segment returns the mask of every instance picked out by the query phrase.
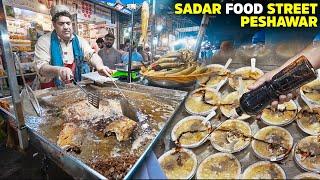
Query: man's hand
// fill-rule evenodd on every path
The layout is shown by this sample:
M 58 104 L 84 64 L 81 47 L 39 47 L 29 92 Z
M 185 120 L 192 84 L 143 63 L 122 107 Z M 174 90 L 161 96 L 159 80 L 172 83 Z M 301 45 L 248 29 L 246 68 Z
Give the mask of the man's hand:
M 111 76 L 113 72 L 112 73 L 112 69 L 111 71 L 107 66 L 100 66 L 96 68 L 99 74 L 105 76 L 112 78 Z
M 106 66 L 104 66 L 103 62 L 100 56 L 96 54 L 93 54 L 91 58 L 91 61 L 90 62 L 93 67 L 97 70 L 100 75 L 106 76 L 111 78 L 111 74 L 113 73 L 112 70 L 111 70 Z
M 66 67 L 59 67 L 58 72 L 58 74 L 62 81 L 66 81 L 64 82 L 71 80 L 71 77 L 73 77 L 73 74 L 71 69 Z
M 267 73 L 266 73 L 261 77 L 252 85 L 248 87 L 249 90 L 253 90 L 257 88 L 263 84 L 264 82 L 271 81 L 273 76 L 280 71 L 278 69 L 271 71 Z M 278 104 L 283 104 L 281 103 L 287 102 L 294 98 L 298 95 L 299 91 L 300 90 L 297 90 L 293 92 L 286 95 L 280 95 L 278 100 L 273 101 L 271 104 L 272 107 L 277 108 Z M 258 115 L 257 118 L 260 118 L 260 115 Z

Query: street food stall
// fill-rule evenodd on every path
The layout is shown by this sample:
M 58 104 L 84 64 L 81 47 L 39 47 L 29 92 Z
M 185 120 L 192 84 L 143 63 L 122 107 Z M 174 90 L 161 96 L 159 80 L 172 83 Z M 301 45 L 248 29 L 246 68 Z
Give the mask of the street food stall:
M 211 76 L 201 78 L 197 89 L 189 93 L 184 104 L 176 114 L 175 118 L 170 127 L 167 128 L 156 152 L 161 166 L 168 178 L 189 178 L 194 176 L 198 179 L 217 178 L 238 178 L 242 177 L 249 179 L 258 177 L 263 178 L 292 178 L 306 172 L 315 172 L 311 175 L 305 177 L 317 177 L 319 172 L 319 161 L 316 160 L 311 163 L 310 159 L 314 159 L 305 154 L 301 154 L 302 151 L 306 151 L 306 146 L 312 144 L 314 149 L 319 149 L 319 144 L 317 140 L 319 133 L 319 122 L 315 114 L 306 115 L 306 111 L 315 113 L 315 109 L 311 110 L 308 105 L 311 102 L 305 98 L 304 93 L 296 100 L 280 105 L 275 109 L 267 108 L 263 112 L 260 120 L 245 114 L 236 119 L 231 118 L 233 108 L 237 107 L 239 102 L 239 86 L 234 77 L 227 77 L 239 72 L 240 74 L 245 76 L 246 69 L 231 71 L 217 65 L 215 69 L 221 69 L 219 73 Z M 216 111 L 216 115 L 211 119 L 211 123 L 208 127 L 201 123 L 209 115 L 211 111 Z M 312 83 L 302 87 L 302 90 L 311 86 L 315 87 L 316 82 Z M 253 80 L 245 80 L 244 85 L 245 88 Z M 281 147 L 273 147 L 273 145 L 281 142 Z M 260 76 L 263 72 L 257 69 L 258 74 L 254 76 Z M 313 127 L 311 131 L 306 130 L 306 126 Z M 309 124 L 313 117 L 315 121 Z
M 177 113 L 174 120 L 168 128 L 156 149 L 158 159 L 163 171 L 169 179 L 182 178 L 186 179 L 194 177 L 198 179 L 231 179 L 252 179 L 256 178 L 269 179 L 279 178 L 283 179 L 302 178 L 319 178 L 319 172 L 320 162 L 317 153 L 319 149 L 319 117 L 316 117 L 318 106 L 315 89 L 319 80 L 319 78 L 301 87 L 300 94 L 298 98 L 277 106 L 276 108 L 268 107 L 264 109 L 259 120 L 254 116 L 244 114 L 236 119 L 232 117 L 235 110 L 239 105 L 239 100 L 242 94 L 249 91 L 248 86 L 252 84 L 266 72 L 275 68 L 300 51 L 292 48 L 293 53 L 284 59 L 278 48 L 283 46 L 290 47 L 299 46 L 294 44 L 282 44 L 274 47 L 257 45 L 239 47 L 235 56 L 224 57 L 216 64 L 212 64 L 202 67 L 202 73 L 199 73 L 199 64 L 192 69 L 192 64 L 181 63 L 182 57 L 178 55 L 184 52 L 168 53 L 142 72 L 146 79 L 160 86 L 165 87 L 193 86 L 194 90 L 190 91 L 183 105 Z M 176 58 L 175 64 L 168 66 L 169 58 Z M 311 93 L 307 99 L 304 93 Z M 196 79 L 191 78 L 196 74 Z M 202 123 L 207 121 L 211 123 Z
M 12 97 L 6 99 L 14 113 L 8 112 L 0 108 L 2 112 L 7 113 L 16 124 L 21 148 L 26 149 L 29 144 L 36 147 L 75 179 L 132 179 L 153 150 L 157 156 L 161 169 L 168 179 L 207 179 L 211 178 L 234 179 L 244 178 L 283 179 L 319 177 L 320 169 L 319 153 L 320 149 L 319 137 L 320 133 L 319 109 L 320 103 L 318 87 L 320 83 L 318 79 L 301 87 L 299 97 L 274 108 L 268 107 L 263 110 L 260 120 L 246 113 L 235 119 L 231 116 L 235 108 L 239 106 L 239 97 L 249 91 L 248 86 L 252 84 L 271 68 L 267 64 L 263 64 L 259 59 L 267 59 L 277 67 L 275 59 L 279 59 L 282 54 L 281 46 L 272 47 L 262 46 L 242 46 L 233 57 L 223 57 L 222 62 L 208 65 L 199 62 L 198 55 L 209 18 L 204 15 L 195 48 L 166 53 L 148 66 L 142 67 L 140 73 L 150 86 L 133 83 L 114 82 L 110 79 L 101 82 L 92 78 L 80 82 L 81 87 L 100 98 L 99 108 L 92 106 L 84 92 L 76 85 L 68 85 L 63 89 L 52 88 L 34 91 L 35 100 L 20 96 L 17 86 L 15 70 L 8 38 L 2 4 L 0 2 L 0 23 L 5 25 L 0 27 L 1 39 L 0 44 L 4 50 L 3 56 L 6 61 Z M 136 110 L 138 121 L 125 117 L 121 101 L 124 96 Z M 175 90 L 181 87 L 188 91 Z
M 5 15 L 2 2 L 1 4 L 1 48 L 4 50 L 2 56 L 6 63 L 12 98 L 6 98 L 2 100 L 10 105 L 10 110 L 1 108 L 2 112 L 6 113 L 8 121 L 12 121 L 19 136 L 20 148 L 27 149 L 29 145 L 35 147 L 42 152 L 60 167 L 74 178 L 102 179 L 111 178 L 130 178 L 137 169 L 142 163 L 172 118 L 175 112 L 182 102 L 188 93 L 176 90 L 163 92 L 164 89 L 132 84 L 126 84 L 117 83 L 121 89 L 116 89 L 113 85 L 103 84 L 103 86 L 98 86 L 92 82 L 89 82 L 81 85 L 89 91 L 99 94 L 100 100 L 99 110 L 87 103 L 86 95 L 77 87 L 71 85 L 62 90 L 56 89 L 49 89 L 33 91 L 30 97 L 20 95 L 15 74 L 14 62 L 8 38 L 8 34 Z M 133 121 L 127 118 L 122 115 L 122 108 L 119 102 L 121 98 L 121 94 L 130 100 L 139 113 L 139 117 L 138 121 Z M 72 108 L 71 104 L 75 104 Z

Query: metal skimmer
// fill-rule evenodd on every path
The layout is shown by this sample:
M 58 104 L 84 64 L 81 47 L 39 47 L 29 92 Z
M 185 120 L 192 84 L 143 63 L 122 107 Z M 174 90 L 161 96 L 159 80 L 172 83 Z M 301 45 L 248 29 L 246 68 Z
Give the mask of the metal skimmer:
M 19 68 L 21 77 L 24 85 L 24 88 L 22 90 L 20 95 L 23 97 L 25 96 L 31 105 L 38 116 L 40 117 L 42 116 L 42 112 L 41 107 L 39 103 L 37 98 L 32 89 L 28 84 L 26 81 L 22 67 L 20 60 L 20 58 L 17 53 L 13 53 L 14 58 Z
M 129 118 L 134 121 L 139 122 L 139 118 L 137 109 L 130 103 L 128 99 L 123 92 L 118 86 L 114 79 L 113 78 L 108 72 L 107 75 L 111 80 L 112 82 L 116 87 L 117 89 L 120 93 L 123 98 L 120 101 L 120 103 L 123 115 Z
M 73 79 L 72 78 L 72 82 L 77 86 L 85 93 L 86 93 L 86 94 L 88 98 L 88 102 L 93 106 L 98 109 L 99 109 L 100 97 L 97 95 L 93 93 L 87 91 L 82 87 Z

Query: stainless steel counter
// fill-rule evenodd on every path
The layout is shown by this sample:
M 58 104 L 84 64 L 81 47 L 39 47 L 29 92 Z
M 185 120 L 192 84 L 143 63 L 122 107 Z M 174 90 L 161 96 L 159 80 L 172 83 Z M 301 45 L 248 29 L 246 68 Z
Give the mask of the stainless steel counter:
M 77 155 L 67 152 L 56 145 L 55 141 L 57 134 L 54 129 L 47 121 L 42 117 L 26 116 L 26 125 L 28 129 L 31 144 L 43 152 L 59 166 L 76 179 L 105 179 L 107 178 L 87 164 L 92 160 L 83 158 L 86 156 Z M 178 108 L 188 93 L 181 91 L 164 89 L 139 85 L 123 83 L 118 83 L 127 95 L 132 96 L 138 94 L 148 98 L 144 100 L 151 100 L 155 102 L 160 101 L 165 104 L 165 106 L 171 109 L 169 113 L 161 114 L 159 117 L 163 118 L 168 116 L 168 118 L 164 119 L 152 140 L 146 144 L 141 152 L 137 154 L 139 158 L 126 174 L 125 179 L 130 179 L 131 177 L 143 162 L 146 156 L 157 143 L 157 141 L 166 128 Z M 36 93 L 41 100 L 41 96 L 46 100 L 65 92 L 59 92 L 59 90 L 41 90 Z M 103 87 L 93 87 L 93 89 L 113 92 L 117 91 L 112 84 L 107 84 Z M 77 97 L 79 95 L 77 90 L 71 88 L 66 90 L 72 90 L 66 94 L 68 97 L 73 96 Z M 62 98 L 60 103 L 59 99 L 58 99 L 50 101 L 53 105 L 68 104 L 69 100 L 65 102 Z M 85 146 L 93 151 L 98 147 L 92 147 L 89 142 L 85 142 L 84 146 Z M 99 156 L 106 157 L 106 154 L 100 154 L 94 153 L 94 157 Z M 41 125 L 47 128 L 45 129 L 41 129 Z M 142 102 L 144 99 L 136 99 Z M 159 104 L 158 109 L 161 108 Z M 105 152 L 101 150 L 100 153 Z

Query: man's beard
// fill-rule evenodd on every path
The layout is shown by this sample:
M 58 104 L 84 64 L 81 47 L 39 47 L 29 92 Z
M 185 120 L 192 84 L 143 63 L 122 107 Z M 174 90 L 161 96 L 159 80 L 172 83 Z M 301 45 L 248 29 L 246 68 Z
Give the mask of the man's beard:
M 111 48 L 112 46 L 112 44 L 106 44 L 104 45 L 108 48 Z

